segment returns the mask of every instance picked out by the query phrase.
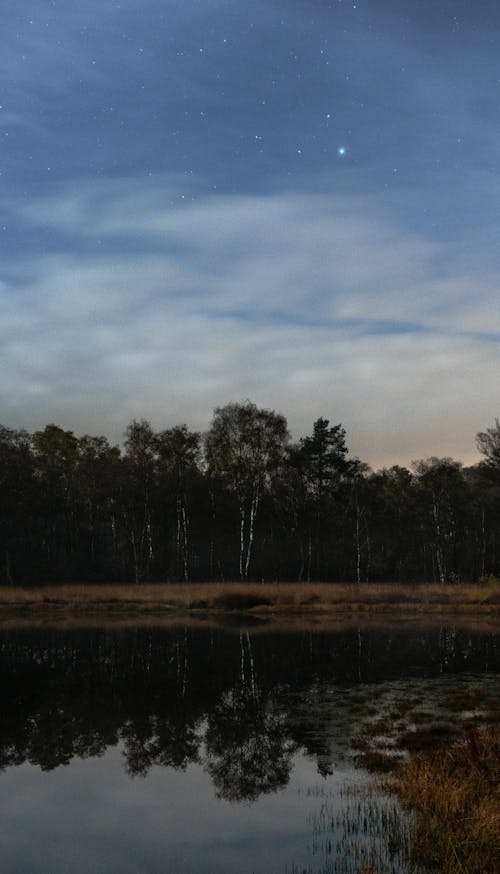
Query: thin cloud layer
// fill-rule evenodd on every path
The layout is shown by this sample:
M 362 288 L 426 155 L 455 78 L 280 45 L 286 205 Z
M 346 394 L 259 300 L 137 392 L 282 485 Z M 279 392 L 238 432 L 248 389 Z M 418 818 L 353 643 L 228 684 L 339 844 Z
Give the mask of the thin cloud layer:
M 246 397 L 285 413 L 296 436 L 310 431 L 314 419 L 322 415 L 347 427 L 351 451 L 376 466 L 433 454 L 475 460 L 474 434 L 495 418 L 495 401 L 488 387 L 496 383 L 500 358 L 494 338 L 500 334 L 500 318 L 496 301 L 498 274 L 491 266 L 482 274 L 473 258 L 454 243 L 434 240 L 405 228 L 398 216 L 369 195 L 325 195 L 288 192 L 253 195 L 192 197 L 183 180 L 167 176 L 153 184 L 127 180 L 73 184 L 27 205 L 11 204 L 11 213 L 29 235 L 50 234 L 49 252 L 29 251 L 24 258 L 5 261 L 0 332 L 3 351 L 2 404 L 4 422 L 35 428 L 53 420 L 78 432 L 104 432 L 118 442 L 129 419 L 146 415 L 160 428 L 185 420 L 192 428 L 206 428 L 214 406 Z

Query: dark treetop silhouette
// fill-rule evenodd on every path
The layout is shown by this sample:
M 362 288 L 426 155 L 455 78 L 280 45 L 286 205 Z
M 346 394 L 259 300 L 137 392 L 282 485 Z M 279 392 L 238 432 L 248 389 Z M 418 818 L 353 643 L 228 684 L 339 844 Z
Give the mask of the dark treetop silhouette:
M 145 419 L 129 423 L 123 451 L 100 436 L 78 436 L 51 423 L 34 435 L 0 426 L 0 582 L 4 584 L 91 581 L 287 580 L 435 582 L 471 581 L 500 573 L 500 424 L 478 434 L 477 444 L 486 459 L 469 469 L 450 458 L 432 458 L 414 462 L 411 471 L 398 466 L 373 472 L 358 459 L 349 459 L 345 430 L 321 417 L 313 425 L 312 434 L 292 443 L 284 416 L 246 401 L 217 408 L 206 435 L 190 431 L 184 424 L 157 433 Z

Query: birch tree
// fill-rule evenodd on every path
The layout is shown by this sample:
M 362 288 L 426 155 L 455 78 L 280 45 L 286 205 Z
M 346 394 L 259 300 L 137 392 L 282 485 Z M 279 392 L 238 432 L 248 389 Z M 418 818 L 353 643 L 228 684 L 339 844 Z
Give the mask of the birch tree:
M 289 438 L 285 417 L 273 411 L 260 408 L 248 401 L 244 403 L 231 403 L 215 409 L 212 424 L 205 438 L 205 452 L 208 469 L 210 473 L 223 479 L 237 499 L 239 511 L 239 573 L 241 581 L 248 579 L 255 534 L 255 524 L 262 496 L 282 463 Z
M 468 494 L 463 476 L 461 463 L 450 458 L 440 458 L 432 457 L 425 460 L 413 461 L 413 467 L 417 476 L 417 486 L 420 493 L 420 508 L 422 513 L 423 531 L 429 533 L 429 543 L 424 542 L 424 550 L 430 546 L 433 566 L 433 575 L 441 584 L 457 579 L 457 555 L 459 544 L 465 539 L 464 528 L 461 518 L 463 506 L 468 504 Z
M 190 509 L 188 496 L 190 484 L 194 476 L 199 472 L 200 454 L 200 434 L 196 432 L 190 432 L 186 425 L 179 425 L 160 433 L 157 438 L 158 460 L 158 468 L 162 483 L 170 493 L 175 503 L 176 529 L 176 566 L 177 575 L 185 581 L 190 579 L 190 539 L 189 535 L 190 525 Z
M 125 529 L 131 552 L 135 579 L 136 584 L 141 582 L 147 574 L 154 556 L 152 516 L 153 497 L 156 457 L 156 437 L 150 423 L 146 420 L 137 421 L 133 420 L 126 429 L 124 468 L 125 476 L 122 507 Z

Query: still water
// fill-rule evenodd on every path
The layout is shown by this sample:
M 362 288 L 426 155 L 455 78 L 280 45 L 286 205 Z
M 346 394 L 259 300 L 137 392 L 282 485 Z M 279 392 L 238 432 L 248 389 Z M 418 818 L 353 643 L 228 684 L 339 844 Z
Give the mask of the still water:
M 500 664 L 500 627 L 468 624 L 360 623 L 351 620 L 327 631 L 304 627 L 294 631 L 256 626 L 111 625 L 107 627 L 0 626 L 1 715 L 0 720 L 0 870 L 6 874 L 196 874 L 354 874 L 373 863 L 381 874 L 409 874 L 415 870 L 406 855 L 411 816 L 399 810 L 395 801 L 372 786 L 373 777 L 362 767 L 370 753 L 380 750 L 401 757 L 424 728 L 428 736 L 451 737 L 460 720 L 472 725 L 488 717 L 496 707 Z

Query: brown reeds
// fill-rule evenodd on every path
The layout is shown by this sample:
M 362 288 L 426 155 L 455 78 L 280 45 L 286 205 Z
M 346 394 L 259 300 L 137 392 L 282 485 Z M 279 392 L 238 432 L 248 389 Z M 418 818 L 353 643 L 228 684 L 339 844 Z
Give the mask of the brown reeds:
M 74 584 L 29 587 L 0 587 L 0 609 L 13 608 L 48 608 L 136 610 L 183 611 L 234 611 L 267 614 L 278 612 L 309 614 L 359 612 L 388 612 L 409 611 L 427 613 L 472 611 L 486 613 L 498 612 L 500 608 L 500 586 L 474 584 L 460 585 L 434 585 L 291 583 L 244 583 L 132 584 Z
M 416 810 L 416 826 L 412 841 L 412 854 L 416 863 L 445 874 L 493 874 L 500 870 L 500 805 L 499 782 L 500 752 L 500 724 L 473 730 L 466 739 L 447 749 L 415 754 L 401 764 L 387 782 L 389 788 L 396 791 L 404 806 Z

